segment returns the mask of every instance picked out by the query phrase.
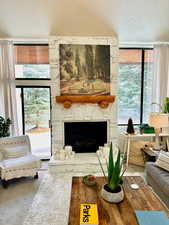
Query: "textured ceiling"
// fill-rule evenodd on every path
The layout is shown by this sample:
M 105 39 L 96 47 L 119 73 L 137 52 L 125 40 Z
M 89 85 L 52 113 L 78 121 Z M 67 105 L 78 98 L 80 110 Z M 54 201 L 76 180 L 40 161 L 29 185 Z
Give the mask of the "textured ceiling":
M 79 35 L 83 36 L 98 35 L 102 36 L 107 35 L 117 34 L 121 42 L 144 42 L 165 41 L 169 41 L 169 0 L 0 0 L 0 37 L 21 38 L 45 38 L 51 35 Z

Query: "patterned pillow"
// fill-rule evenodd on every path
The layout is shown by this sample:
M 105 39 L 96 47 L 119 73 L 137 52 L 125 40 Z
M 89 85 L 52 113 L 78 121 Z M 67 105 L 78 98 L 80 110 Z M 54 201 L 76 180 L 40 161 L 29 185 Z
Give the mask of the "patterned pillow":
M 27 146 L 14 146 L 12 147 L 6 147 L 3 149 L 4 155 L 4 157 L 5 159 L 16 158 L 24 156 L 28 153 L 28 149 Z
M 161 168 L 166 170 L 169 171 L 169 152 L 167 152 L 161 151 L 159 154 L 157 161 L 155 162 L 155 166 L 156 165 Z

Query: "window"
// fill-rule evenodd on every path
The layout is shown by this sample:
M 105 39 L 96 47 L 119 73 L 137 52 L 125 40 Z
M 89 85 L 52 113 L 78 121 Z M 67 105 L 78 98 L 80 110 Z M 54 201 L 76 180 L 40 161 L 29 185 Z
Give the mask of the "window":
M 151 111 L 152 93 L 152 80 L 153 62 L 153 50 L 145 50 L 144 53 L 144 77 L 143 94 L 143 122 L 148 122 L 148 117 Z
M 153 49 L 120 49 L 119 70 L 119 74 L 118 105 L 118 121 L 119 125 L 123 125 L 127 124 L 129 116 L 133 119 L 133 124 L 147 123 L 149 114 L 151 110 L 151 103 L 152 81 L 152 75 L 153 53 Z
M 31 86 L 17 86 L 16 90 L 17 96 L 17 108 L 19 120 L 19 129 L 20 135 L 25 134 L 29 136 L 31 143 L 31 148 L 33 153 L 43 159 L 45 159 L 50 158 L 51 152 L 51 141 L 50 118 L 50 89 L 49 87 L 35 86 L 29 87 Z
M 25 79 L 49 79 L 50 77 L 49 64 L 49 54 L 48 45 L 15 45 L 14 49 L 15 51 L 15 76 L 16 78 Z
M 19 131 L 20 135 L 25 134 L 29 136 L 31 144 L 32 152 L 36 155 L 42 159 L 49 159 L 51 155 L 51 135 L 50 118 L 51 102 L 50 84 L 48 80 L 50 79 L 49 62 L 49 54 L 48 45 L 28 45 L 30 44 L 23 45 L 19 44 L 14 46 L 15 58 L 15 71 L 16 83 L 17 103 L 17 107 L 19 122 Z

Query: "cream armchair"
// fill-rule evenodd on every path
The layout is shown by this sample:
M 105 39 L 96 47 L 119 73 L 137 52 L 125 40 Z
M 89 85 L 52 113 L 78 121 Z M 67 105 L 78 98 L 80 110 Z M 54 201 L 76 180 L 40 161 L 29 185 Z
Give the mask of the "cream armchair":
M 29 138 L 27 135 L 23 136 L 11 137 L 0 138 L 0 175 L 2 182 L 3 188 L 7 188 L 8 184 L 8 180 L 15 178 L 31 176 L 35 177 L 33 178 L 38 178 L 38 170 L 41 166 L 41 162 L 36 156 L 32 155 L 31 151 L 31 147 Z

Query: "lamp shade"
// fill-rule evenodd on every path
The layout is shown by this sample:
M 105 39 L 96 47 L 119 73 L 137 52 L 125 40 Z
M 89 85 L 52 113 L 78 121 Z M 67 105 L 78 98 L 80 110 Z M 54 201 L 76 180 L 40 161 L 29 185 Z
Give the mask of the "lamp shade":
M 169 116 L 168 114 L 160 113 L 151 113 L 149 119 L 149 125 L 155 128 L 159 128 L 168 127 L 169 125 Z

